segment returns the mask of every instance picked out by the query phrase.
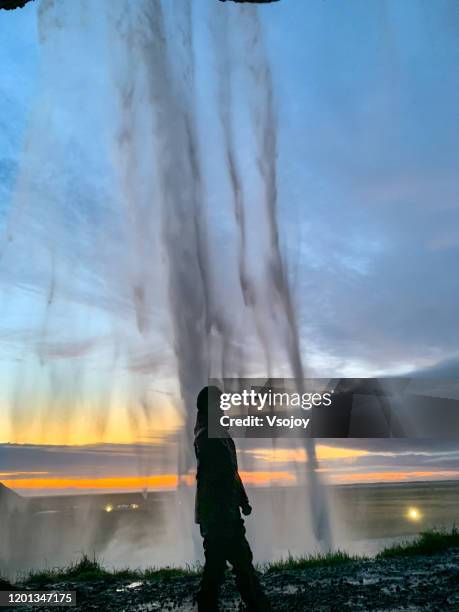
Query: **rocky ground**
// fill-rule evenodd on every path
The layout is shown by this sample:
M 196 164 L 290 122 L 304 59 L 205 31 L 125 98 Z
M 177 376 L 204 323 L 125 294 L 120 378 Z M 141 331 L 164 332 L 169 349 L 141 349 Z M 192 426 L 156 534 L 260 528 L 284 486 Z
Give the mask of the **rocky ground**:
M 299 611 L 304 610 L 321 612 L 344 611 L 360 611 L 385 612 L 403 610 L 409 612 L 459 610 L 459 549 L 453 549 L 446 552 L 429 556 L 403 557 L 382 560 L 354 561 L 339 565 L 301 569 L 286 569 L 264 573 L 261 580 L 271 601 L 274 611 Z M 101 611 L 128 612 L 175 610 L 193 611 L 192 595 L 198 585 L 199 576 L 191 576 L 137 581 L 129 580 L 55 583 L 40 586 L 40 590 L 77 590 L 77 607 L 73 609 L 79 612 Z M 242 610 L 230 575 L 222 591 L 221 609 L 228 611 Z M 72 608 L 16 607 L 15 610 L 37 610 L 50 612 Z

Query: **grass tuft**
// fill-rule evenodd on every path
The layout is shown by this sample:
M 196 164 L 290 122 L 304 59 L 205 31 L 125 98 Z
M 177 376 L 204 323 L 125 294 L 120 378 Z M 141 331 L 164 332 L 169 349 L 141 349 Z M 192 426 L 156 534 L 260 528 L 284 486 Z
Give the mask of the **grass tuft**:
M 198 576 L 202 572 L 202 567 L 198 564 L 193 565 L 188 565 L 184 568 L 169 567 L 161 568 L 149 568 L 142 572 L 143 578 L 147 580 L 158 579 L 163 580 L 178 578 Z
M 25 583 L 30 584 L 44 584 L 68 580 L 69 581 L 94 581 L 106 579 L 110 576 L 110 572 L 104 569 L 99 561 L 95 557 L 92 559 L 84 553 L 79 561 L 70 565 L 65 568 L 58 568 L 48 569 L 37 572 L 32 572 L 28 574 L 25 579 Z
M 345 552 L 339 551 L 322 554 L 310 555 L 306 557 L 294 557 L 290 554 L 286 559 L 282 559 L 276 562 L 269 563 L 261 567 L 262 572 L 267 574 L 287 570 L 298 570 L 321 566 L 326 567 L 344 564 L 363 560 L 364 557 L 352 556 Z
M 131 580 L 139 581 L 146 580 L 166 580 L 174 578 L 180 578 L 198 575 L 201 570 L 200 566 L 187 566 L 183 568 L 166 567 L 162 568 L 149 568 L 145 570 L 133 570 L 128 568 L 113 570 L 108 570 L 103 567 L 100 561 L 95 558 L 92 559 L 84 553 L 79 561 L 64 568 L 57 568 L 44 570 L 37 572 L 32 572 L 27 575 L 23 582 L 28 585 L 42 585 L 60 582 L 96 582 L 102 580 L 106 582 L 115 582 Z
M 400 543 L 386 548 L 376 555 L 376 559 L 384 559 L 399 556 L 432 555 L 446 550 L 450 548 L 459 547 L 459 530 L 454 526 L 451 531 L 432 530 L 421 532 L 417 538 L 413 541 Z

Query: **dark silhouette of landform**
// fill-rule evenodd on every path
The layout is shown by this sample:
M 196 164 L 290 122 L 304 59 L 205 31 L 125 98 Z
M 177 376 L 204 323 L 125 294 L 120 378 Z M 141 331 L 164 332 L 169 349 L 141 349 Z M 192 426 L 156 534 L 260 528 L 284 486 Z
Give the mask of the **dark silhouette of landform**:
M 0 0 L 0 9 L 9 10 L 14 10 L 18 8 L 22 8 L 29 2 L 34 0 Z
M 26 501 L 19 495 L 4 485 L 0 481 L 0 562 L 1 564 L 2 550 L 6 550 L 7 546 L 11 546 L 11 541 L 12 531 L 15 519 L 26 511 Z M 14 590 L 14 587 L 0 575 L 0 590 Z
M 34 0 L 0 0 L 0 9 L 9 10 L 14 10 L 18 8 L 23 8 L 25 5 Z M 262 4 L 276 2 L 280 0 L 219 0 L 222 2 L 228 1 L 238 3 L 243 3 Z
M 0 482 L 0 518 L 6 515 L 7 511 L 9 513 L 16 510 L 23 510 L 25 504 L 25 500 L 21 496 L 10 489 Z

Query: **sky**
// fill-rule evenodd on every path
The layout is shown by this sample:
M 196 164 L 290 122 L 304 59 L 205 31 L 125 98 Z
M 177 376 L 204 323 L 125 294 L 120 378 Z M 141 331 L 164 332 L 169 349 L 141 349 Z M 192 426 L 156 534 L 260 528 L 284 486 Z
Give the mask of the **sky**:
M 155 219 L 135 216 L 131 235 L 122 207 L 123 159 L 113 137 L 130 115 L 122 116 L 115 89 L 131 66 L 121 47 L 110 47 L 104 16 L 83 11 L 84 2 L 56 13 L 42 0 L 19 11 L 0 13 L 0 104 L 9 111 L 0 117 L 0 481 L 26 494 L 175 487 L 178 439 L 185 416 L 176 399 L 174 346 L 171 342 L 161 260 L 150 266 L 145 244 Z M 308 371 L 320 376 L 396 375 L 414 371 L 455 377 L 459 368 L 457 312 L 458 299 L 459 209 L 457 170 L 459 159 L 459 8 L 455 0 L 398 2 L 284 0 L 259 8 L 267 51 L 271 63 L 278 126 L 278 221 L 283 253 L 289 269 L 303 356 Z M 459 443 L 439 441 L 323 441 L 318 448 L 324 479 L 334 483 L 457 478 Z M 219 208 L 219 133 L 215 126 L 212 69 L 215 19 L 244 10 L 227 2 L 210 11 L 211 0 L 194 3 L 195 43 L 202 157 L 208 178 L 208 197 L 218 238 L 226 235 L 226 221 Z M 307 460 L 301 453 L 268 447 L 239 449 L 244 478 L 252 484 L 295 483 L 295 466 Z M 148 275 L 150 290 L 145 299 L 153 306 L 148 333 L 141 333 L 127 280 Z M 148 163 L 137 157 L 140 196 L 148 200 Z M 140 152 L 149 150 L 144 117 L 134 128 Z M 233 38 L 230 63 L 235 75 L 246 59 Z M 249 157 L 251 141 L 240 136 L 240 155 Z M 245 122 L 241 100 L 235 99 L 235 110 Z M 125 256 L 120 244 L 135 243 Z M 120 0 L 112 4 L 114 13 L 124 7 Z

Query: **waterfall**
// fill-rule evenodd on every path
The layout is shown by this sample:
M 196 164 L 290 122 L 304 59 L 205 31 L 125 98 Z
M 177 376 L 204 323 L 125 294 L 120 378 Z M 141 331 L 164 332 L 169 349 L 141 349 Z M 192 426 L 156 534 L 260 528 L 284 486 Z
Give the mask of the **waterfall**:
M 217 2 L 173 2 L 157 0 L 100 0 L 97 11 L 85 0 L 70 3 L 41 0 L 38 16 L 41 45 L 41 77 L 8 229 L 10 240 L 3 262 L 33 244 L 35 261 L 19 259 L 43 305 L 35 333 L 28 339 L 51 383 L 42 390 L 44 397 L 54 396 L 46 411 L 66 409 L 69 419 L 97 384 L 90 371 L 95 359 L 104 360 L 103 382 L 112 394 L 107 402 L 102 390 L 98 404 L 90 410 L 102 433 L 108 431 L 112 404 L 127 400 L 131 426 L 138 432 L 155 418 L 158 398 L 152 398 L 150 389 L 167 380 L 182 415 L 178 465 L 179 483 L 189 492 L 186 482 L 195 467 L 192 442 L 196 394 L 210 377 L 287 376 L 302 382 L 304 369 L 294 302 L 282 249 L 278 215 L 276 93 L 259 10 L 256 6 L 230 6 Z M 318 476 L 314 440 L 306 440 L 309 516 L 316 539 L 327 550 L 332 544 L 324 490 Z M 59 322 L 70 322 L 73 308 L 85 309 L 84 321 L 91 320 L 89 334 L 83 322 L 68 328 L 63 342 Z M 180 523 L 191 525 L 191 496 L 185 492 Z M 73 391 L 60 388 L 72 379 Z

